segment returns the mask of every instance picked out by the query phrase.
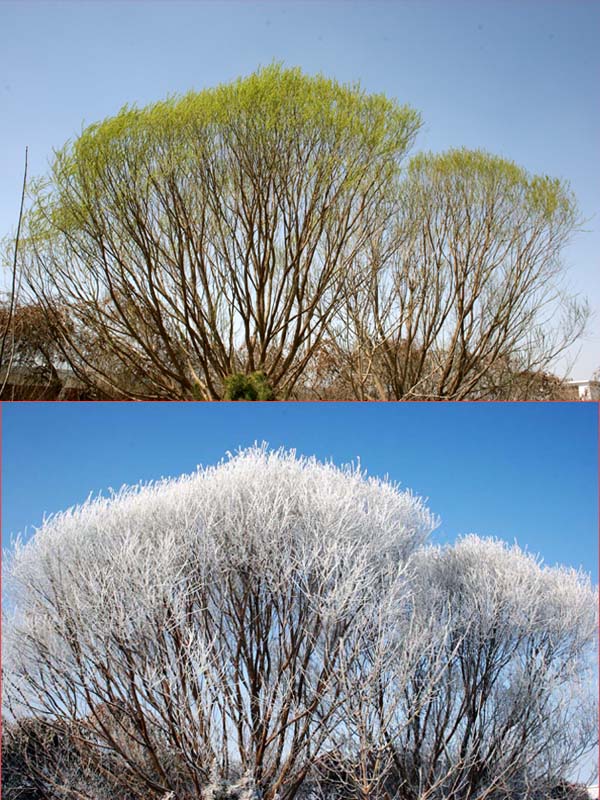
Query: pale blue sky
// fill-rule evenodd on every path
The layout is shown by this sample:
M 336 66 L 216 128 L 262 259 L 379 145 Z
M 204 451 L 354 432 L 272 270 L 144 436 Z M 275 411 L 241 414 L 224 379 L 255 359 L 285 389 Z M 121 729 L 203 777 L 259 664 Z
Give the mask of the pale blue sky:
M 268 1 L 126 2 L 27 0 L 0 3 L 0 236 L 14 229 L 17 217 L 24 147 L 30 145 L 30 174 L 42 174 L 53 149 L 80 131 L 82 125 L 113 114 L 125 103 L 143 104 L 174 93 L 231 80 L 275 59 L 312 73 L 319 71 L 343 81 L 360 80 L 367 90 L 384 92 L 420 110 L 425 123 L 415 148 L 438 151 L 453 146 L 480 147 L 513 159 L 532 171 L 561 177 L 571 182 L 589 233 L 579 234 L 566 253 L 572 291 L 587 295 L 597 313 L 572 375 L 586 379 L 600 364 L 600 161 L 597 148 L 600 141 L 600 47 L 600 4 L 594 0 L 396 0 Z

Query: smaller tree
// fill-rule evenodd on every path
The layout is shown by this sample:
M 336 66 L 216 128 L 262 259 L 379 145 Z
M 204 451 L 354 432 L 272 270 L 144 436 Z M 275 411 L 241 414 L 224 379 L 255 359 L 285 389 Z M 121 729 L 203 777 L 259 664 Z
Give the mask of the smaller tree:
M 449 548 L 425 548 L 415 554 L 411 625 L 428 627 L 433 637 L 403 690 L 398 709 L 400 720 L 409 724 L 394 727 L 398 769 L 412 796 L 422 798 L 465 798 L 505 796 L 536 797 L 537 787 L 559 784 L 583 754 L 597 746 L 597 710 L 593 677 L 597 622 L 597 592 L 593 590 L 588 577 L 571 569 L 541 567 L 533 557 L 499 542 L 468 535 Z
M 519 386 L 515 394 L 522 395 L 526 375 L 531 382 L 582 334 L 589 315 L 588 305 L 566 294 L 560 252 L 578 225 L 574 198 L 567 185 L 549 177 L 532 176 L 512 162 L 481 152 L 462 149 L 438 155 L 422 153 L 412 159 L 399 189 L 397 212 L 386 227 L 370 239 L 367 253 L 357 260 L 346 284 L 344 311 L 331 325 L 330 341 L 339 343 L 339 359 L 366 396 L 382 399 L 444 399 L 509 397 L 516 382 Z

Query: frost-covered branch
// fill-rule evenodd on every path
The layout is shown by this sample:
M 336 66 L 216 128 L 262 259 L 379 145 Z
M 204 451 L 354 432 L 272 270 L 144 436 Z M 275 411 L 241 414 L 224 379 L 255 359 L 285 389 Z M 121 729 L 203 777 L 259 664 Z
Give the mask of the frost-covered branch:
M 140 798 L 256 797 L 287 800 L 306 794 L 369 800 L 467 800 L 533 796 L 531 786 L 560 781 L 596 740 L 590 672 L 596 629 L 597 595 L 584 574 L 560 568 L 546 568 L 517 548 L 471 536 L 443 549 L 425 544 L 437 521 L 419 499 L 392 484 L 289 453 L 255 447 L 190 476 L 122 490 L 109 498 L 99 498 L 46 520 L 27 544 L 17 544 L 5 565 L 11 607 L 3 628 L 4 703 L 12 731 L 7 747 L 24 736 L 29 744 L 20 749 L 24 770 L 54 798 L 100 797 L 100 788 L 83 789 L 88 773 L 106 782 L 114 796 Z

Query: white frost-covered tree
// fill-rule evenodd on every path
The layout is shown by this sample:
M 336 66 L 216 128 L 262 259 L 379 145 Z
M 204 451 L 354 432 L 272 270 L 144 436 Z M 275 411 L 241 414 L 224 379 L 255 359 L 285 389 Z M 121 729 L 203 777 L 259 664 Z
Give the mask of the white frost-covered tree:
M 17 613 L 5 628 L 5 688 L 14 714 L 33 713 L 51 720 L 70 721 L 87 745 L 99 744 L 109 756 L 102 765 L 127 787 L 137 787 L 141 798 L 172 790 L 199 797 L 217 772 L 226 781 L 237 771 L 251 775 L 261 797 L 292 797 L 328 740 L 341 699 L 338 663 L 362 645 L 359 637 L 380 593 L 401 580 L 409 557 L 430 533 L 436 522 L 420 500 L 384 481 L 366 478 L 356 469 L 342 470 L 288 453 L 252 448 L 217 466 L 180 479 L 126 490 L 109 499 L 97 499 L 47 520 L 27 545 L 17 547 L 8 568 Z
M 23 730 L 37 731 L 21 761 L 51 798 L 101 798 L 100 779 L 119 798 L 211 798 L 289 800 L 299 794 L 368 800 L 463 800 L 533 795 L 533 786 L 560 780 L 595 739 L 594 710 L 588 675 L 596 627 L 597 596 L 587 577 L 569 570 L 544 568 L 531 557 L 499 542 L 467 537 L 444 549 L 426 545 L 436 521 L 420 499 L 388 482 L 284 452 L 255 447 L 190 476 L 122 490 L 110 499 L 96 499 L 47 520 L 27 544 L 17 546 L 5 566 L 12 610 L 3 637 L 4 703 L 9 722 L 9 742 Z
M 389 745 L 385 760 L 379 757 L 379 782 L 401 798 L 418 798 L 548 798 L 552 790 L 570 774 L 581 757 L 597 745 L 596 658 L 597 594 L 586 575 L 573 569 L 544 567 L 534 556 L 496 540 L 467 536 L 448 547 L 420 547 L 411 560 L 410 590 L 398 606 L 397 630 L 400 641 L 419 643 L 407 661 L 407 648 L 400 652 L 399 663 L 389 662 L 375 677 L 382 688 L 371 716 L 376 722 L 363 737 L 363 741 Z M 364 703 L 355 717 L 365 718 Z

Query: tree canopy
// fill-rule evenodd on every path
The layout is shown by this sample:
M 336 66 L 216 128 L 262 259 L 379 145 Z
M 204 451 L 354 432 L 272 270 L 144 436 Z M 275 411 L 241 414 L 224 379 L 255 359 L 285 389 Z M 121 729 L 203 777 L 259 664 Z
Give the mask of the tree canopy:
M 588 312 L 586 304 L 568 296 L 562 287 L 560 252 L 577 224 L 576 204 L 567 184 L 556 179 L 531 175 L 510 161 L 479 151 L 459 149 L 440 154 L 422 153 L 412 158 L 399 188 L 398 215 L 372 242 L 356 274 L 351 274 L 338 327 L 337 358 L 345 367 L 349 380 L 369 397 L 369 388 L 381 399 L 459 399 L 501 395 L 504 389 L 514 393 L 517 375 L 535 377 L 582 332 Z
M 380 95 L 368 95 L 361 89 L 274 65 L 231 84 L 167 100 L 141 109 L 125 107 L 117 116 L 91 126 L 56 154 L 49 180 L 39 188 L 29 219 L 28 242 L 32 256 L 28 272 L 35 294 L 45 301 L 50 315 L 59 301 L 94 342 L 77 343 L 53 314 L 65 345 L 65 354 L 76 370 L 119 393 L 141 396 L 188 397 L 199 390 L 207 399 L 221 397 L 225 378 L 236 373 L 265 372 L 273 388 L 281 393 L 291 389 L 319 342 L 338 301 L 340 278 L 369 236 L 379 227 L 386 195 L 420 124 L 418 113 Z M 93 343 L 102 343 L 102 354 L 86 355 Z M 117 377 L 125 370 L 128 387 Z
M 249 798 L 348 797 L 360 800 L 465 800 L 469 798 L 533 798 L 566 777 L 578 758 L 597 742 L 593 661 L 597 621 L 597 594 L 585 574 L 563 568 L 546 568 L 515 546 L 471 536 L 443 548 L 426 544 L 438 521 L 419 498 L 353 468 L 343 468 L 256 446 L 195 474 L 146 486 L 125 488 L 111 498 L 98 498 L 47 520 L 27 544 L 17 546 L 6 567 L 12 612 L 5 611 L 2 641 L 5 718 L 12 722 L 6 748 L 28 777 L 41 780 L 48 796 L 69 800 L 89 795 L 100 777 L 112 788 L 105 795 L 150 800 L 172 792 L 176 798 L 239 797 L 243 781 Z
M 47 178 L 32 182 L 19 261 L 24 280 L 24 302 L 44 309 L 62 359 L 88 391 L 104 398 L 222 399 L 233 376 L 263 375 L 273 397 L 364 399 L 501 397 L 525 391 L 583 331 L 588 314 L 587 305 L 565 292 L 561 251 L 578 224 L 576 204 L 566 182 L 530 174 L 510 161 L 483 152 L 457 149 L 441 154 L 421 153 L 406 161 L 421 123 L 418 111 L 383 96 L 274 64 L 233 83 L 169 98 L 142 108 L 126 106 L 115 116 L 90 126 L 56 153 Z

